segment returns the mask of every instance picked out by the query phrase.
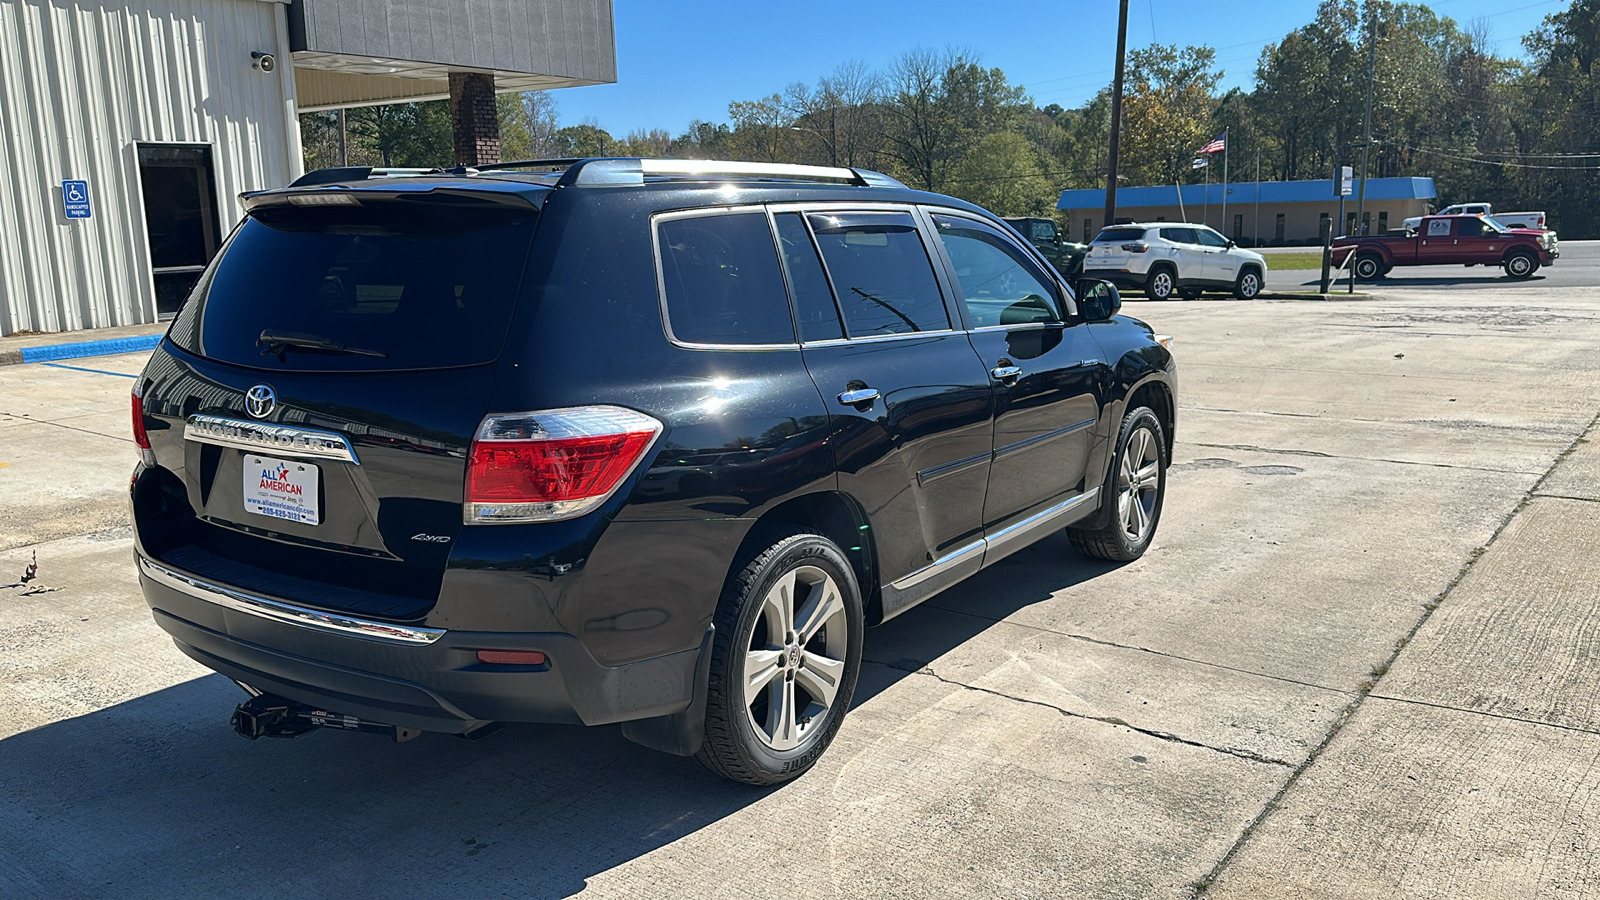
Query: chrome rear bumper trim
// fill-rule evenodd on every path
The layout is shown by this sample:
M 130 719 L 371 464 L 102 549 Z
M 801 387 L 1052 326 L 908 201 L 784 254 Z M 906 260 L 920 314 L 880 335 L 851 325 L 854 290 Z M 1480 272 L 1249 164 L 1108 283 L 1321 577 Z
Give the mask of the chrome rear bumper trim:
M 368 639 L 413 645 L 431 644 L 445 634 L 447 630 L 386 623 L 301 607 L 255 595 L 206 581 L 159 564 L 141 556 L 139 561 L 142 574 L 156 582 L 194 598 L 240 612 L 292 625 Z

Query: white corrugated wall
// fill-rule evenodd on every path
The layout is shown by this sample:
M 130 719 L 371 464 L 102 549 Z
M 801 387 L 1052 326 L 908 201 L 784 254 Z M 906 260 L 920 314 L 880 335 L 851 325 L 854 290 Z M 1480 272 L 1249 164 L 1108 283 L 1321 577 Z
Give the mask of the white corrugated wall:
M 149 322 L 155 319 L 154 293 L 135 146 L 138 141 L 211 145 L 222 234 L 243 214 L 236 197 L 242 191 L 281 186 L 300 174 L 302 165 L 285 5 L 275 0 L 160 0 L 119 4 L 89 0 L 0 0 L 0 335 L 26 330 L 49 332 Z M 89 181 L 93 216 L 85 221 L 64 218 L 60 183 L 69 178 Z M 279 66 L 270 75 L 252 67 L 251 51 L 274 53 Z

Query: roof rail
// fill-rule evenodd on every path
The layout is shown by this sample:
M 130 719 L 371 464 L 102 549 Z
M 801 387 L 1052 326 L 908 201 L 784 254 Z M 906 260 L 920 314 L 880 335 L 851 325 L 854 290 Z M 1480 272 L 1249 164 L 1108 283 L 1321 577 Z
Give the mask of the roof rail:
M 290 184 L 289 187 L 300 187 L 348 181 L 359 181 L 374 177 L 412 177 L 439 173 L 443 170 L 436 168 L 403 168 L 389 167 L 347 166 L 322 168 L 305 173 Z

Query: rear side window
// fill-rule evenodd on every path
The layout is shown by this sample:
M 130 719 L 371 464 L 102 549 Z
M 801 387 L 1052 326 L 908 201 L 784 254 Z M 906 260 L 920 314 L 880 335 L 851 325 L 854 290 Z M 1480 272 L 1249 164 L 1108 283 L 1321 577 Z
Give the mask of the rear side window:
M 772 235 L 764 211 L 746 213 L 707 215 L 663 220 L 657 225 L 663 290 L 671 335 L 681 342 L 728 345 L 759 344 L 794 344 L 795 338 L 787 296 Z
M 1139 241 L 1144 239 L 1146 229 L 1140 228 L 1108 228 L 1102 230 L 1095 238 L 1095 243 L 1119 243 Z
M 534 210 L 430 209 L 421 204 L 375 204 L 361 207 L 267 208 L 252 213 L 175 320 L 170 335 L 180 347 L 211 359 L 264 369 L 354 371 L 450 367 L 487 363 L 498 357 L 520 290 L 536 219 Z M 309 340 L 287 347 L 262 341 L 263 331 Z
M 1189 228 L 1161 228 L 1160 233 L 1162 238 L 1172 242 L 1186 244 L 1198 244 L 1199 240 L 1195 229 Z
M 857 338 L 950 329 L 950 320 L 929 258 L 910 213 L 811 213 L 808 217 L 851 338 Z

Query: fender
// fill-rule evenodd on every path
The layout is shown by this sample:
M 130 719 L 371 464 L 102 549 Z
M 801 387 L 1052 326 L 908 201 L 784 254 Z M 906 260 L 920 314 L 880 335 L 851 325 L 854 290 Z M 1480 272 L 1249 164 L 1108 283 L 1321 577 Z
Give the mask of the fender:
M 1142 389 L 1153 384 L 1160 384 L 1165 391 L 1167 410 L 1156 410 L 1162 416 L 1169 461 L 1173 447 L 1176 418 L 1176 372 L 1175 363 L 1168 349 L 1153 341 L 1149 346 L 1129 351 L 1112 367 L 1105 389 L 1100 420 L 1097 424 L 1096 442 L 1087 471 L 1105 473 L 1102 477 L 1108 480 L 1110 476 L 1110 464 L 1115 452 L 1115 443 L 1129 407 L 1129 399 Z M 1102 485 L 1098 509 L 1076 525 L 1086 528 L 1103 527 L 1110 508 L 1107 499 L 1115 494 Z M 1095 486 L 1085 483 L 1084 490 Z

